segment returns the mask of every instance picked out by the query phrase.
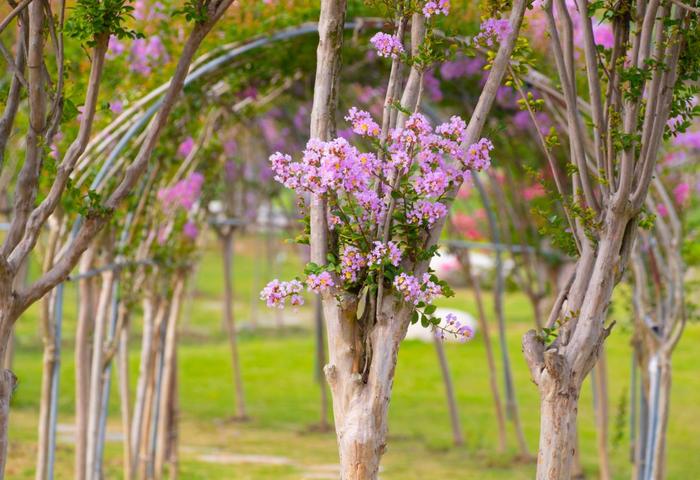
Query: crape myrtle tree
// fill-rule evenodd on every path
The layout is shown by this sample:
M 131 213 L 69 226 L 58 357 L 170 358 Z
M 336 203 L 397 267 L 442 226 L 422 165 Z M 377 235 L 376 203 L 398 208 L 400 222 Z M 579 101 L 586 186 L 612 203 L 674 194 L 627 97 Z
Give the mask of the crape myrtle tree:
M 27 286 L 17 285 L 15 279 L 28 256 L 34 249 L 44 226 L 60 205 L 66 194 L 75 196 L 71 173 L 88 143 L 98 102 L 109 39 L 113 35 L 120 39 L 138 35 L 126 26 L 132 8 L 122 1 L 107 3 L 80 1 L 66 18 L 65 3 L 59 3 L 56 13 L 47 2 L 19 2 L 2 21 L 2 30 L 14 24 L 17 30 L 15 57 L 4 56 L 13 79 L 3 111 L 0 144 L 3 158 L 16 122 L 21 121 L 25 134 L 24 156 L 16 177 L 10 225 L 0 250 L 0 358 L 4 359 L 14 323 L 25 310 L 67 277 L 91 242 L 109 221 L 118 205 L 130 194 L 147 165 L 152 151 L 182 87 L 183 82 L 198 46 L 231 4 L 231 0 L 188 3 L 182 12 L 192 25 L 179 55 L 176 69 L 155 120 L 148 128 L 145 141 L 121 179 L 112 191 L 102 196 L 77 192 L 86 199 L 80 207 L 83 218 L 74 240 L 39 278 Z M 47 161 L 47 151 L 57 133 L 65 110 L 66 40 L 82 44 L 88 49 L 91 62 L 78 132 L 67 150 L 56 161 Z M 7 435 L 10 397 L 17 381 L 12 372 L 3 365 L 0 377 L 0 477 L 4 474 L 7 452 Z M 19 115 L 22 98 L 26 98 L 26 115 Z
M 381 125 L 368 114 L 353 107 L 346 118 L 369 151 L 364 151 L 342 138 L 335 138 L 335 119 L 340 86 L 339 79 L 346 2 L 325 0 L 321 4 L 317 65 L 309 141 L 299 162 L 280 152 L 270 157 L 277 179 L 301 194 L 309 194 L 308 240 L 311 246 L 311 261 L 307 267 L 305 282 L 309 289 L 322 295 L 329 345 L 329 363 L 324 370 L 332 393 L 342 479 L 376 479 L 380 458 L 386 447 L 387 413 L 399 345 L 411 321 L 438 326 L 433 299 L 449 292 L 449 287 L 427 270 L 453 195 L 471 171 L 488 167 L 491 142 L 479 136 L 514 49 L 526 2 L 516 2 L 510 17 L 486 32 L 500 48 L 492 58 L 491 73 L 468 124 L 458 117 L 435 127 L 419 112 L 423 74 L 426 68 L 443 50 L 433 33 L 434 18 L 448 13 L 449 2 L 391 2 L 387 4 L 394 29 L 391 33 L 380 32 L 371 39 L 379 55 L 392 59 Z M 271 281 L 260 295 L 272 306 L 301 303 L 304 284 L 299 279 L 287 282 Z M 457 335 L 465 330 L 449 318 L 445 329 Z
M 634 325 L 633 347 L 635 359 L 641 379 L 638 398 L 648 406 L 638 410 L 637 438 L 633 438 L 635 474 L 637 478 L 665 479 L 666 437 L 670 413 L 672 366 L 672 355 L 683 334 L 686 323 L 695 316 L 691 292 L 698 285 L 687 273 L 688 268 L 697 265 L 697 220 L 686 213 L 689 206 L 697 204 L 697 195 L 693 194 L 692 184 L 697 182 L 697 152 L 700 136 L 696 131 L 689 131 L 675 136 L 670 150 L 659 167 L 657 177 L 653 179 L 645 205 L 653 220 L 644 225 L 631 256 L 632 301 Z M 668 122 L 674 127 L 677 119 L 673 119 Z
M 622 3 L 607 5 L 580 0 L 570 8 L 562 1 L 546 1 L 542 4 L 559 87 L 552 89 L 562 117 L 570 162 L 564 171 L 552 167 L 557 188 L 566 208 L 568 229 L 578 256 L 574 273 L 565 288 L 561 290 L 544 329 L 527 333 L 523 340 L 523 349 L 534 381 L 539 388 L 541 399 L 540 444 L 537 479 L 569 479 L 574 453 L 578 401 L 582 382 L 595 365 L 604 342 L 613 327 L 605 322 L 614 286 L 620 281 L 632 252 L 640 218 L 645 221 L 644 204 L 653 177 L 661 141 L 673 133 L 667 124 L 667 118 L 679 116 L 686 127 L 695 111 L 690 101 L 700 66 L 693 50 L 700 38 L 697 12 L 681 2 Z M 593 26 L 597 21 L 596 12 L 610 23 L 611 42 L 607 45 L 596 45 Z M 579 92 L 574 40 L 581 46 L 586 88 Z M 557 143 L 554 135 L 543 139 L 548 151 Z M 528 109 L 534 115 L 535 106 L 528 102 Z M 579 96 L 588 96 L 587 102 L 581 102 Z

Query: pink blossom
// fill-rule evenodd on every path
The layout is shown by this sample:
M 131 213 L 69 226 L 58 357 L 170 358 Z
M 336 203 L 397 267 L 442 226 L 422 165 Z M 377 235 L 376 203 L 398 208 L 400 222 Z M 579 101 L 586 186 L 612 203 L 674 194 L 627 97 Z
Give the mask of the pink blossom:
M 181 207 L 186 210 L 190 210 L 199 197 L 204 180 L 203 175 L 197 172 L 194 172 L 185 179 L 178 182 L 170 188 L 164 188 L 159 191 L 157 196 L 166 208 L 174 208 Z
M 374 247 L 367 259 L 368 266 L 377 265 L 381 265 L 387 262 L 396 267 L 398 267 L 402 257 L 402 253 L 400 248 L 395 242 L 391 241 L 385 244 L 379 241 L 373 242 Z
M 137 39 L 133 41 L 131 50 L 129 67 L 131 71 L 144 75 L 149 75 L 154 67 L 167 61 L 168 56 L 164 46 L 159 36 L 155 35 L 147 39 Z
M 490 151 L 494 148 L 492 143 L 489 139 L 482 138 L 477 143 L 470 145 L 467 151 L 466 167 L 470 169 L 480 171 L 490 166 Z
M 449 15 L 450 4 L 450 0 L 436 0 L 438 1 L 429 0 L 425 5 L 422 11 L 425 17 L 429 18 L 434 15 L 437 15 L 441 14 L 446 16 Z
M 439 202 L 432 202 L 425 200 L 418 200 L 413 207 L 407 213 L 407 219 L 410 223 L 430 227 L 436 222 L 447 215 L 447 207 L 443 204 Z
M 480 57 L 471 58 L 463 57 L 452 61 L 447 61 L 443 63 L 440 69 L 440 74 L 444 80 L 452 80 L 463 77 L 473 76 L 479 73 L 483 72 L 483 68 L 485 64 L 484 60 Z
M 124 53 L 126 47 L 116 36 L 112 35 L 109 38 L 108 47 L 106 55 L 106 59 L 113 59 Z
M 110 102 L 109 103 L 109 107 L 112 112 L 116 114 L 119 114 L 123 112 L 123 103 L 122 101 L 117 99 Z
M 282 282 L 278 279 L 274 279 L 266 285 L 260 294 L 260 299 L 265 301 L 268 307 L 284 308 L 287 298 L 289 298 L 292 305 L 297 306 L 303 304 L 303 297 L 299 294 L 303 291 L 303 286 L 300 281 L 294 280 L 287 282 Z
M 308 275 L 306 281 L 308 290 L 318 294 L 327 291 L 331 288 L 335 286 L 333 279 L 330 273 L 326 271 L 324 271 L 319 274 L 312 274 Z
M 188 136 L 184 141 L 182 141 L 178 147 L 177 153 L 179 157 L 183 158 L 187 158 L 193 150 L 195 143 L 192 137 Z
M 194 240 L 198 237 L 199 230 L 195 222 L 191 221 L 188 221 L 184 224 L 183 229 L 183 234 L 192 240 Z
M 394 279 L 393 285 L 396 290 L 403 298 L 407 302 L 417 305 L 422 302 L 428 304 L 442 294 L 442 288 L 431 280 L 429 274 L 425 273 L 421 279 L 406 273 L 402 273 Z
M 229 157 L 236 155 L 237 151 L 237 144 L 235 140 L 231 139 L 227 140 L 223 143 L 223 149 L 226 156 Z
M 481 23 L 480 31 L 474 38 L 474 42 L 481 43 L 489 47 L 493 47 L 497 43 L 501 43 L 506 40 L 508 36 L 512 33 L 512 27 L 507 19 L 496 19 L 490 18 Z
M 700 149 L 700 130 L 692 132 L 686 132 L 679 134 L 674 138 L 673 143 L 676 146 L 691 149 Z
M 378 137 L 381 132 L 379 125 L 373 120 L 368 112 L 360 110 L 355 107 L 352 107 L 344 119 L 352 124 L 353 132 L 359 135 L 374 137 Z
M 377 53 L 380 57 L 391 58 L 397 58 L 400 54 L 404 53 L 404 48 L 399 38 L 382 32 L 379 32 L 370 39 L 370 41 L 377 51 Z
M 448 313 L 445 318 L 445 327 L 440 327 L 436 329 L 436 336 L 440 339 L 444 340 L 445 334 L 452 334 L 463 342 L 471 340 L 474 335 L 474 330 L 469 324 L 462 324 L 457 319 L 456 314 Z
M 349 283 L 357 281 L 359 272 L 367 266 L 367 259 L 362 254 L 358 248 L 350 245 L 346 245 L 341 254 L 341 273 L 344 280 Z
M 612 28 L 609 24 L 605 23 L 593 23 L 593 34 L 595 43 L 602 46 L 607 49 L 611 49 L 614 45 L 614 37 L 613 33 Z
M 442 91 L 440 87 L 440 82 L 435 76 L 434 71 L 435 70 L 431 69 L 424 72 L 423 79 L 423 84 L 424 90 L 430 99 L 435 102 L 439 102 L 443 100 L 444 96 Z
M 466 239 L 474 241 L 483 239 L 484 237 L 479 228 L 479 223 L 476 217 L 468 215 L 464 213 L 455 213 L 452 218 L 452 223 L 458 232 Z
M 668 209 L 667 208 L 664 203 L 659 203 L 657 206 L 657 211 L 660 217 L 666 217 L 669 213 Z
M 680 182 L 673 190 L 675 200 L 678 205 L 684 205 L 689 198 L 690 194 L 690 185 L 686 182 Z
M 539 198 L 545 195 L 545 191 L 543 186 L 539 182 L 534 184 L 526 187 L 522 189 L 522 193 L 525 200 L 530 201 L 536 198 Z
M 51 158 L 58 159 L 60 155 L 59 148 L 59 144 L 63 138 L 63 133 L 59 130 L 54 136 L 52 142 L 50 146 L 50 151 L 49 155 Z

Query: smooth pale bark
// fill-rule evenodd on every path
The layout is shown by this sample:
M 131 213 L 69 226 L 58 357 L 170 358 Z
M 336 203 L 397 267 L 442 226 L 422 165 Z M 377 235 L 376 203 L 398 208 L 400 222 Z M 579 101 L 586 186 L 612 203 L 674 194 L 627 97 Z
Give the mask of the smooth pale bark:
M 434 343 L 445 388 L 451 427 L 453 435 L 453 442 L 456 447 L 464 444 L 464 438 L 462 433 L 457 404 L 453 386 L 450 374 L 449 367 L 442 340 L 435 335 L 434 338 Z
M 607 380 L 607 368 L 605 350 L 602 347 L 598 361 L 592 372 L 591 380 L 594 388 L 594 394 L 598 458 L 599 462 L 599 475 L 601 480 L 610 480 L 611 474 L 608 446 L 609 426 L 609 414 Z
M 88 480 L 101 478 L 102 467 L 99 461 L 97 448 L 99 444 L 100 424 L 100 413 L 102 405 L 102 395 L 104 391 L 104 345 L 106 341 L 107 330 L 111 309 L 111 302 L 115 277 L 114 272 L 106 271 L 102 276 L 102 284 L 97 309 L 93 339 L 92 359 L 90 367 L 90 377 L 87 428 L 87 441 L 85 469 L 85 475 Z
M 131 426 L 132 437 L 131 442 L 131 456 L 132 464 L 131 468 L 132 476 L 135 476 L 142 444 L 144 421 L 147 402 L 146 394 L 151 377 L 153 360 L 152 345 L 155 333 L 155 325 L 164 314 L 165 308 L 165 302 L 157 300 L 156 295 L 147 295 L 143 302 L 143 318 L 141 350 L 138 379 Z
M 235 411 L 234 418 L 241 420 L 246 419 L 247 415 L 245 403 L 244 388 L 238 351 L 237 336 L 233 307 L 234 297 L 233 272 L 233 262 L 234 258 L 233 247 L 233 230 L 220 234 L 220 238 L 223 252 L 224 284 L 224 320 L 231 350 L 231 356 L 235 394 Z
M 169 413 L 172 403 L 172 397 L 177 369 L 176 359 L 177 337 L 177 323 L 181 310 L 186 281 L 183 272 L 177 274 L 174 283 L 173 298 L 166 327 L 165 342 L 163 346 L 163 367 L 158 409 L 159 413 L 157 427 L 157 438 L 154 469 L 156 480 L 161 480 L 165 463 L 168 443 L 168 432 L 170 425 Z
M 75 480 L 85 480 L 85 469 L 87 433 L 87 418 L 89 399 L 89 381 L 91 352 L 89 340 L 93 324 L 94 314 L 93 296 L 94 292 L 94 280 L 90 278 L 82 278 L 78 284 L 79 306 L 76 331 L 74 356 L 75 362 L 75 424 L 76 428 L 75 449 Z M 81 260 L 79 272 L 84 273 L 91 268 L 95 249 L 89 248 Z
M 9 370 L 5 369 L 0 372 L 0 417 L 6 421 L 0 422 L 0 478 L 4 478 L 4 470 L 7 457 L 9 440 L 8 439 L 8 432 L 9 422 L 6 420 L 9 418 L 10 402 L 11 396 L 17 384 L 17 377 Z
M 315 299 L 315 338 L 316 342 L 315 347 L 315 356 L 316 378 L 319 384 L 320 392 L 320 412 L 318 428 L 321 431 L 328 431 L 331 427 L 328 421 L 328 397 L 325 379 L 323 372 L 323 367 L 326 362 L 325 339 L 325 335 L 322 300 L 318 294 Z
M 177 369 L 172 371 L 173 377 L 172 390 L 170 394 L 171 401 L 168 414 L 170 423 L 168 441 L 168 459 L 169 476 L 171 480 L 175 480 L 178 478 L 179 464 L 179 452 L 178 448 L 179 428 L 179 403 Z M 175 358 L 175 363 L 177 363 L 177 358 Z M 177 357 L 177 351 L 174 356 Z
M 132 466 L 131 449 L 132 435 L 129 405 L 130 401 L 129 388 L 129 352 L 128 348 L 129 332 L 129 312 L 121 311 L 119 315 L 126 315 L 126 320 L 118 333 L 119 337 L 118 342 L 118 354 L 119 390 L 119 398 L 122 424 L 123 444 L 123 463 L 124 479 L 128 480 L 132 478 Z M 122 303 L 120 309 L 126 308 Z
M 650 446 L 653 452 L 651 465 L 648 470 L 648 474 L 647 478 L 651 480 L 662 480 L 666 478 L 666 436 L 668 425 L 668 420 L 670 403 L 671 383 L 671 366 L 670 355 L 666 358 L 660 358 L 658 368 L 658 389 L 656 411 L 657 418 L 654 425 L 655 431 L 653 436 L 654 442 Z
M 43 480 L 46 476 L 46 466 L 49 444 L 49 440 L 51 393 L 53 381 L 53 369 L 55 368 L 57 360 L 54 337 L 53 335 L 54 323 L 51 306 L 55 297 L 54 295 L 49 295 L 43 299 L 42 312 L 44 330 L 43 335 L 43 347 L 42 380 L 39 414 L 37 448 L 37 460 L 35 476 L 36 480 Z

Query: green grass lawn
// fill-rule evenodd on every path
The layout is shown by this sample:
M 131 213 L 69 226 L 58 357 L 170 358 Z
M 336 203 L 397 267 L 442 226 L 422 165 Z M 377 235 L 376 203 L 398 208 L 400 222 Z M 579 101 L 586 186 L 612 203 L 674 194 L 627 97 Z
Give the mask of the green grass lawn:
M 309 428 L 319 419 L 319 388 L 314 379 L 313 336 L 307 326 L 275 328 L 276 317 L 260 305 L 256 312 L 263 327 L 251 332 L 247 327 L 241 334 L 240 351 L 251 422 L 232 423 L 233 397 L 229 351 L 220 327 L 221 265 L 216 251 L 209 249 L 203 258 L 191 304 L 186 311 L 179 354 L 181 427 L 180 432 L 181 479 L 301 479 L 338 461 L 334 435 Z M 497 439 L 481 337 L 466 345 L 446 344 L 446 348 L 456 389 L 466 446 L 453 448 L 444 393 L 433 345 L 405 341 L 400 353 L 390 412 L 390 443 L 383 461 L 382 479 L 533 479 L 534 465 L 517 462 L 513 430 L 509 430 L 509 450 L 504 454 L 495 453 Z M 700 451 L 700 407 L 697 394 L 700 384 L 698 371 L 700 326 L 690 325 L 675 354 L 668 467 L 668 479 L 697 479 L 700 458 L 688 453 Z M 18 325 L 18 346 L 13 367 L 21 381 L 12 402 L 11 446 L 8 479 L 33 478 L 37 418 L 41 376 L 41 350 L 35 308 Z M 620 322 L 607 342 L 612 436 L 611 455 L 615 478 L 630 478 L 628 413 L 623 413 L 622 430 L 616 429 L 621 397 L 629 398 L 630 334 L 622 305 L 616 304 L 614 315 Z M 531 449 L 535 453 L 538 430 L 538 397 L 520 353 L 520 337 L 532 324 L 529 304 L 521 294 L 509 293 L 506 300 L 509 348 L 524 427 Z M 291 247 L 275 250 L 287 253 L 276 268 L 266 268 L 256 255 L 256 240 L 238 244 L 236 278 L 237 299 L 236 312 L 244 327 L 252 314 L 252 298 L 268 275 L 290 275 L 299 264 Z M 66 327 L 61 376 L 60 423 L 73 422 L 73 390 L 72 330 L 75 301 L 66 304 Z M 580 431 L 583 464 L 588 474 L 595 477 L 597 460 L 590 384 L 585 386 L 581 402 Z M 204 454 L 268 455 L 287 459 L 280 466 L 255 463 L 218 464 L 203 461 Z M 121 478 L 121 443 L 108 442 L 106 454 L 106 478 Z M 73 461 L 71 441 L 59 441 L 57 478 L 71 478 Z M 443 303 L 474 312 L 470 292 L 459 289 L 457 296 Z M 118 406 L 114 390 L 110 405 L 110 430 L 119 431 Z M 132 383 L 135 379 L 138 359 L 138 330 L 132 340 Z M 304 309 L 293 315 L 303 319 L 310 313 Z

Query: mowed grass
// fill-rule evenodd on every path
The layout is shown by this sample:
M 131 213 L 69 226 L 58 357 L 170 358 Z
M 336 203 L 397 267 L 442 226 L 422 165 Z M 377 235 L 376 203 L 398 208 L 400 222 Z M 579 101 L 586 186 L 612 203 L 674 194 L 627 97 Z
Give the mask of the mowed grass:
M 232 422 L 234 400 L 229 348 L 221 329 L 221 262 L 214 242 L 205 250 L 192 296 L 184 314 L 179 352 L 180 426 L 180 479 L 300 479 L 338 462 L 334 434 L 320 433 L 311 428 L 319 422 L 319 386 L 314 377 L 314 336 L 307 324 L 311 311 L 285 312 L 283 319 L 252 302 L 263 283 L 271 276 L 292 277 L 301 263 L 293 247 L 275 242 L 270 252 L 277 260 L 273 266 L 266 260 L 265 239 L 249 238 L 236 245 L 236 314 L 241 325 L 240 350 L 250 421 L 243 423 Z M 518 460 L 513 428 L 509 425 L 509 444 L 507 452 L 497 453 L 497 437 L 482 338 L 479 334 L 469 345 L 446 344 L 466 445 L 453 448 L 442 380 L 433 345 L 413 341 L 402 344 L 390 410 L 389 446 L 383 461 L 382 479 L 533 479 L 534 464 Z M 690 325 L 674 355 L 674 375 L 669 439 L 668 479 L 693 479 L 700 470 L 700 457 L 687 453 L 700 451 L 699 352 L 700 326 Z M 18 325 L 18 344 L 13 368 L 21 381 L 12 402 L 10 458 L 7 479 L 33 478 L 36 455 L 36 429 L 40 394 L 42 353 L 36 307 Z M 619 322 L 607 343 L 611 421 L 611 453 L 615 479 L 629 478 L 629 411 L 618 408 L 630 394 L 630 334 L 622 295 L 616 302 L 613 317 Z M 520 338 L 532 323 L 530 306 L 525 297 L 513 291 L 506 296 L 507 337 L 523 425 L 532 452 L 536 454 L 539 416 L 537 390 L 530 380 L 520 352 Z M 71 424 L 74 412 L 73 339 L 75 292 L 69 287 L 67 297 L 59 408 L 60 424 Z M 580 413 L 580 436 L 583 466 L 593 478 L 598 472 L 591 385 L 584 385 Z M 56 478 L 72 478 L 73 452 L 69 435 L 59 433 Z M 248 463 L 213 463 L 204 461 L 203 455 L 265 455 L 284 458 L 280 464 Z M 121 442 L 109 441 L 105 454 L 105 478 L 121 478 Z M 442 304 L 475 312 L 470 291 L 458 288 L 457 296 Z M 110 432 L 120 432 L 120 423 L 115 380 L 110 401 Z M 138 367 L 139 325 L 132 334 L 131 379 L 133 385 Z M 249 329 L 251 316 L 257 315 L 258 329 Z M 495 343 L 501 380 L 500 353 Z M 495 342 L 495 322 L 491 325 Z

